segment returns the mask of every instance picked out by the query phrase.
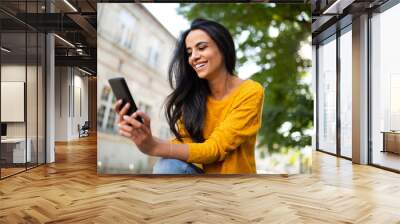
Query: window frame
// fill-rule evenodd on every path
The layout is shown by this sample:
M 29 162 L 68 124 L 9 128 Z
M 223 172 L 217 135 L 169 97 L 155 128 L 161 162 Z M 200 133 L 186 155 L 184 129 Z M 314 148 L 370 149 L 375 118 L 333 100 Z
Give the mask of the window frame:
M 340 88 L 341 74 L 340 59 L 341 61 L 340 52 L 340 41 L 341 36 L 347 33 L 352 31 L 352 24 L 351 19 L 349 22 L 349 17 L 345 17 L 341 20 L 343 25 L 340 29 L 335 26 L 337 24 L 331 25 L 336 27 L 336 32 L 330 34 L 319 40 L 316 44 L 316 64 L 315 62 L 316 67 L 315 71 L 316 77 L 316 130 L 316 151 L 322 152 L 348 160 L 352 161 L 352 158 L 342 155 L 341 144 L 341 129 L 340 106 L 341 102 L 340 95 Z M 320 109 L 319 111 L 320 95 L 319 91 L 320 79 L 319 68 L 320 64 L 320 60 L 319 49 L 322 44 L 326 44 L 332 41 L 336 41 L 336 78 L 336 152 L 334 153 L 328 151 L 320 148 L 319 123 L 320 122 L 319 115 Z
M 372 9 L 373 10 L 368 11 L 368 29 L 367 33 L 368 45 L 368 84 L 368 126 L 368 165 L 396 173 L 400 173 L 400 170 L 399 170 L 382 165 L 373 162 L 373 145 L 372 114 L 372 96 L 373 92 L 372 83 L 372 53 L 373 55 L 372 46 L 372 19 L 374 18 L 374 14 L 381 14 L 395 6 L 400 4 L 400 0 L 389 0 L 384 3 L 376 8 Z

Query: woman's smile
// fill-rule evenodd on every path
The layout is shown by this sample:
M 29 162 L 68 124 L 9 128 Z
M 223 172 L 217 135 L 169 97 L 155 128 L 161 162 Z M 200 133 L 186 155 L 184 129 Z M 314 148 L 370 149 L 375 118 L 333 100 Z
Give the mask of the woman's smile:
M 198 71 L 204 70 L 206 68 L 207 62 L 201 62 L 196 64 L 195 65 L 195 70 Z

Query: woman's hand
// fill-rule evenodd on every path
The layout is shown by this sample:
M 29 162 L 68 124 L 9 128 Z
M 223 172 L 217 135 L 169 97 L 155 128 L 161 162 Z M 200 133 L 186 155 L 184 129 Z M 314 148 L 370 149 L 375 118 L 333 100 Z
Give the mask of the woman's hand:
M 128 111 L 130 106 L 129 102 L 128 104 L 127 102 L 122 109 L 121 107 L 123 102 L 122 99 L 118 100 L 114 106 L 114 110 L 116 111 L 119 116 L 118 115 L 118 119 L 117 123 L 119 124 L 122 123 L 126 123 L 123 118 L 124 114 L 125 116 Z
M 156 154 L 156 150 L 157 142 L 155 138 L 153 138 L 150 125 L 150 119 L 145 113 L 141 111 L 137 111 L 130 116 L 126 115 L 127 112 L 130 106 L 128 102 L 120 111 L 120 109 L 122 102 L 120 99 L 115 105 L 114 109 L 115 109 L 119 116 L 118 117 L 119 134 L 132 140 L 138 147 L 143 153 L 154 156 Z M 140 116 L 143 119 L 144 123 L 142 123 L 135 119 Z

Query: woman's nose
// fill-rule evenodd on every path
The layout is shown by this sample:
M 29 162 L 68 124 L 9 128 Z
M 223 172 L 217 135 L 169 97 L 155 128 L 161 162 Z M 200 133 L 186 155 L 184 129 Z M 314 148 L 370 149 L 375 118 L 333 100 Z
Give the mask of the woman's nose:
M 193 51 L 192 54 L 192 59 L 195 60 L 199 58 L 200 56 L 198 52 L 197 51 Z

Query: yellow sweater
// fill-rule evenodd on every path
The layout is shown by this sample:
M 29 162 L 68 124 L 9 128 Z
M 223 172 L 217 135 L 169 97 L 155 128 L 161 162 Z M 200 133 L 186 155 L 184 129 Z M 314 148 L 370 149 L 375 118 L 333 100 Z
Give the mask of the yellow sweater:
M 220 100 L 216 100 L 208 97 L 207 101 L 205 123 L 203 134 L 205 141 L 202 143 L 193 143 L 184 129 L 182 125 L 178 125 L 184 143 L 188 144 L 189 148 L 189 157 L 187 161 L 188 163 L 202 164 L 205 173 L 229 174 L 252 173 L 256 173 L 256 169 L 254 153 L 256 136 L 261 124 L 261 116 L 264 92 L 262 86 L 257 82 L 250 80 L 246 80 L 229 95 Z M 172 143 L 181 143 L 175 139 Z

